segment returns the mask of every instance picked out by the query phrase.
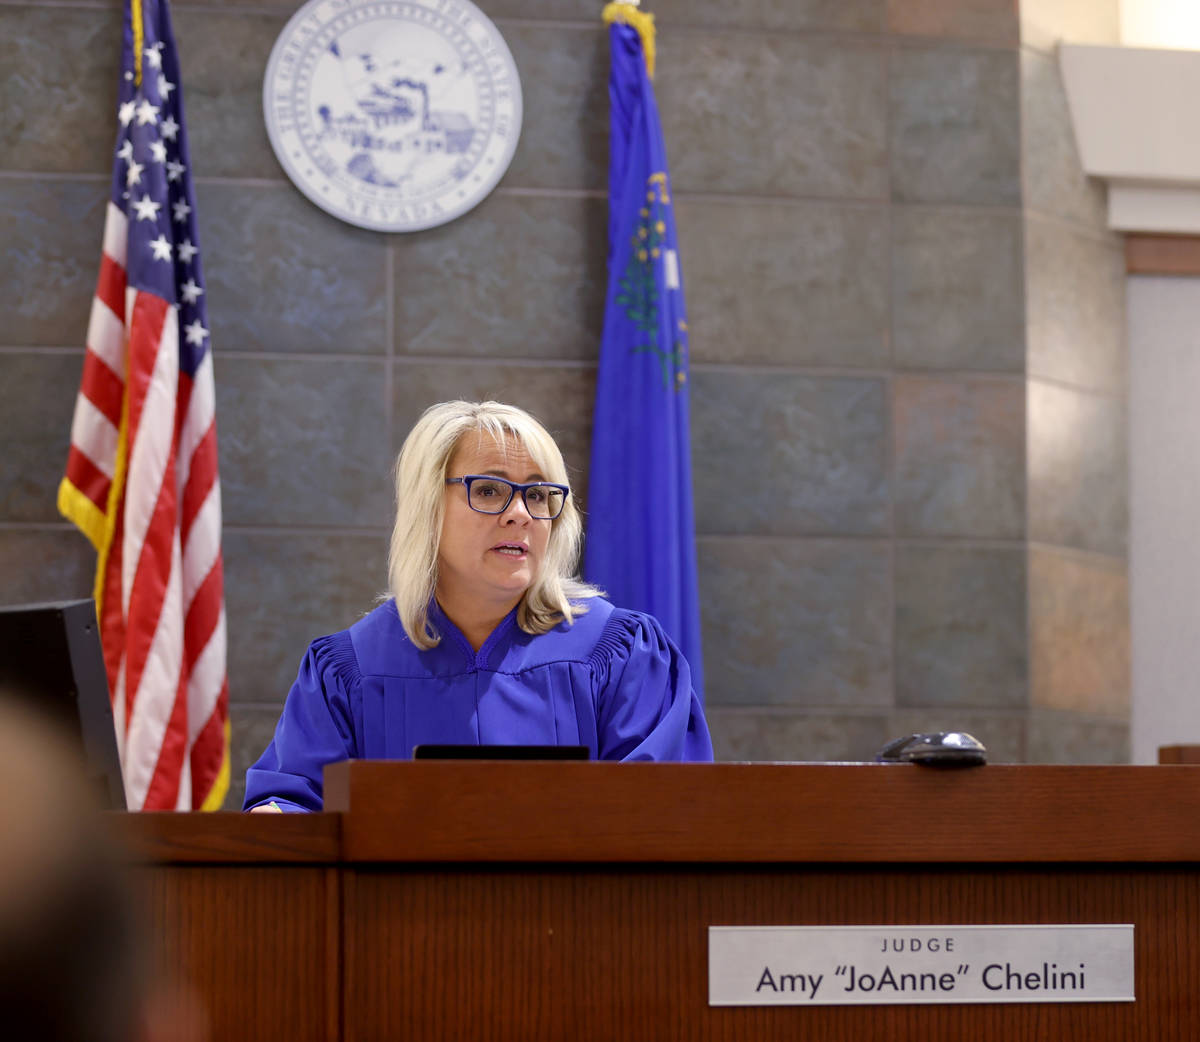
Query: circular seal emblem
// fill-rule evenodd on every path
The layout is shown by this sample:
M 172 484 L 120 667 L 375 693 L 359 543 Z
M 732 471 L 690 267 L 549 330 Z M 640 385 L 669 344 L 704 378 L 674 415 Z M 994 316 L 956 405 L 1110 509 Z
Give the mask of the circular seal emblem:
M 278 159 L 295 185 L 317 205 L 344 221 L 369 229 L 391 232 L 417 231 L 446 223 L 476 206 L 500 180 L 514 154 L 522 119 L 521 89 L 515 63 L 499 31 L 470 0 L 311 0 L 294 14 L 273 46 L 264 80 L 264 111 L 269 137 Z

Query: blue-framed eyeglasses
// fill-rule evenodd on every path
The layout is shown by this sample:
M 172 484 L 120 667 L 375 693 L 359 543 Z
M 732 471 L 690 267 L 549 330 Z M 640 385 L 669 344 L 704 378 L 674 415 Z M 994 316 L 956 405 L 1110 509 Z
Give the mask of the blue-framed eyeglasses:
M 488 475 L 467 475 L 460 477 L 446 479 L 446 484 L 463 484 L 466 488 L 468 505 L 475 511 L 486 514 L 501 514 L 508 508 L 515 492 L 520 492 L 526 509 L 531 518 L 553 520 L 561 514 L 570 490 L 568 486 L 554 483 L 540 482 L 525 484 L 515 483 L 499 477 Z

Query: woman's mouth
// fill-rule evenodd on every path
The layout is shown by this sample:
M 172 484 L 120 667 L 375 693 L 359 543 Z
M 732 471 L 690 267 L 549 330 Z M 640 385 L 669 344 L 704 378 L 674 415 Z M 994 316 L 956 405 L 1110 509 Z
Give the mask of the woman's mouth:
M 517 558 L 521 558 L 527 555 L 529 549 L 521 544 L 505 543 L 491 547 L 493 551 L 503 555 Z

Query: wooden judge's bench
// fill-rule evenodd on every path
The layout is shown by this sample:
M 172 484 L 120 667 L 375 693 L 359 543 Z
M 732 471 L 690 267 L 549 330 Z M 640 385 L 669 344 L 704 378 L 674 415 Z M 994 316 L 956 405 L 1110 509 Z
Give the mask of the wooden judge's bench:
M 141 898 L 153 923 L 160 970 L 189 979 L 206 1006 L 214 1040 L 652 1040 L 1009 1042 L 1193 1042 L 1200 1037 L 1200 771 L 1193 766 L 1121 767 L 1005 766 L 943 771 L 907 765 L 674 765 L 421 761 L 347 763 L 326 769 L 327 813 L 318 815 L 121 815 L 113 823 L 131 848 Z M 1134 924 L 1136 1002 L 848 1006 L 710 1007 L 707 998 L 709 925 L 1089 924 Z

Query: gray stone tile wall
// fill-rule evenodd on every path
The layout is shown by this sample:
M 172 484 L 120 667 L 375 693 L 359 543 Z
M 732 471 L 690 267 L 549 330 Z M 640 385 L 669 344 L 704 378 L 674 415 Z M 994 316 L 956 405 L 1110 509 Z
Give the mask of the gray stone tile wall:
M 787 706 L 812 708 L 889 707 L 892 701 L 890 677 L 891 623 L 889 546 L 877 541 L 731 538 L 703 537 L 698 548 L 703 593 L 702 616 L 709 704 L 727 706 Z
M 892 197 L 897 202 L 956 203 L 987 206 L 1017 206 L 1021 203 L 1019 120 L 1019 82 L 1017 54 L 1013 48 L 980 51 L 943 47 L 934 49 L 898 48 L 892 53 L 890 71 L 890 156 Z
M 891 252 L 891 313 L 892 341 L 896 365 L 905 369 L 954 369 L 1019 373 L 1025 370 L 1024 246 L 1021 220 L 1016 214 L 919 206 L 892 207 Z
M 1086 419 L 1099 444 L 1080 447 L 1087 480 L 1065 487 L 1074 460 L 1037 448 L 1052 501 L 1027 500 L 1026 412 L 1023 382 L 1030 373 L 1082 415 L 1123 387 L 1119 258 L 1097 226 L 1095 189 L 1074 176 L 1062 134 L 1062 98 L 1049 57 L 1019 50 L 1011 0 L 660 0 L 658 96 L 668 145 L 690 313 L 694 476 L 711 719 L 717 753 L 730 758 L 865 759 L 899 730 L 968 724 L 983 731 L 999 758 L 1120 755 L 1118 706 L 1075 719 L 1080 696 L 1060 696 L 1025 641 L 1027 516 L 1042 538 L 1121 555 L 1123 491 L 1104 476 L 1122 457 L 1102 415 Z M 575 0 L 499 0 L 482 4 L 507 38 L 523 78 L 525 126 L 513 164 L 497 191 L 473 213 L 438 230 L 388 238 L 329 218 L 287 183 L 269 147 L 261 113 L 262 74 L 271 45 L 299 0 L 193 0 L 175 10 L 205 258 L 218 390 L 236 801 L 243 769 L 263 748 L 309 639 L 351 623 L 384 589 L 392 454 L 423 407 L 450 396 L 499 397 L 533 409 L 557 433 L 585 504 L 592 399 L 606 275 L 607 47 L 596 4 Z M 54 512 L 98 260 L 113 134 L 119 10 L 116 0 L 46 5 L 5 0 L 0 14 L 0 346 L 0 576 L 9 601 L 85 594 L 91 588 L 91 550 Z M 1045 626 L 1072 647 L 1120 621 L 1120 597 L 1097 620 Z M 1053 598 L 1038 601 L 1037 620 L 1070 616 Z M 1067 414 L 1058 406 L 1027 421 L 1040 442 L 1044 416 Z M 1028 707 L 1033 682 L 1041 725 L 1035 734 Z
M 392 459 L 387 438 L 388 405 L 383 361 L 330 358 L 242 358 L 230 353 L 216 360 L 218 435 L 224 519 L 228 525 L 385 527 L 391 510 L 388 473 Z
M 66 453 L 83 360 L 83 351 L 0 351 L 0 413 L 6 433 L 4 451 L 0 453 L 0 518 L 7 522 L 54 524 L 59 520 L 55 504 Z M 57 456 L 56 466 L 47 464 Z M 75 389 L 62 394 L 63 387 Z
M 888 529 L 889 489 L 886 448 L 888 417 L 885 382 L 877 377 L 828 377 L 776 371 L 722 368 L 694 372 L 692 383 L 693 477 L 697 532 L 702 534 L 823 535 L 885 535 Z
M 1027 361 L 1029 375 L 1115 396 L 1123 392 L 1126 377 L 1125 356 L 1124 262 L 1122 250 L 1115 240 L 1098 237 L 1090 231 L 1032 211 L 1025 221 L 1027 328 Z
M 287 184 L 201 183 L 197 187 L 197 210 L 202 219 L 201 234 L 212 337 L 223 355 L 236 352 L 297 353 L 320 355 L 385 355 L 388 349 L 388 246 L 380 235 L 348 226 L 319 210 Z
M 69 600 L 92 596 L 95 573 L 95 555 L 90 545 L 74 527 L 64 523 L 20 526 L 9 523 L 0 526 L 0 589 L 4 604 L 26 604 L 57 600 Z
M 1027 757 L 1036 762 L 1115 762 L 1128 758 L 1130 644 L 1128 581 L 1129 482 L 1124 262 L 1121 238 L 1108 231 L 1104 185 L 1084 177 L 1054 49 L 1058 38 L 1080 43 L 1117 43 L 1117 0 L 1042 0 L 1021 6 L 1021 89 L 1027 345 L 1030 705 Z
M 1019 376 L 995 378 L 899 375 L 893 381 L 893 413 L 896 532 L 906 536 L 959 536 L 968 538 L 1021 539 L 1025 532 L 1025 383 Z
M 688 300 L 691 359 L 700 363 L 883 368 L 890 362 L 888 335 L 889 308 L 888 211 L 883 204 L 848 205 L 768 199 L 718 198 L 681 199 L 677 213 Z
M 749 30 L 838 30 L 868 32 L 882 32 L 886 23 L 886 0 L 743 0 L 735 5 L 722 0 L 660 0 L 651 7 L 648 3 L 644 9 L 653 11 L 658 26 L 675 31 L 695 27 Z M 483 9 L 493 18 L 547 19 L 592 22 L 598 18 L 599 7 L 591 0 L 497 0 L 486 4 Z
M 530 188 L 603 191 L 607 184 L 607 38 L 597 19 L 553 26 L 530 25 L 517 21 L 499 26 L 514 56 L 522 84 L 524 110 L 520 142 L 503 184 Z
M 108 178 L 39 179 L 28 175 L 0 176 L 0 316 L 0 337 L 4 346 L 81 347 L 84 341 L 95 286 L 108 194 Z
M 895 704 L 905 708 L 940 708 L 949 716 L 957 709 L 1019 709 L 1027 705 L 1028 675 L 1025 551 L 1019 545 L 1011 547 L 903 544 L 895 550 Z
M 758 708 L 742 710 L 714 707 L 709 711 L 709 721 L 713 731 L 715 756 L 721 760 L 744 761 L 798 761 L 802 762 L 849 761 L 868 761 L 893 735 L 888 715 L 877 710 L 860 713 L 786 708 Z
M 897 33 L 966 39 L 1010 45 L 1016 41 L 1018 32 L 1017 5 L 1010 0 L 888 0 L 888 28 Z
M 887 195 L 887 117 L 886 50 L 873 43 L 809 38 L 800 34 L 764 33 L 712 33 L 695 31 L 671 43 L 656 88 L 675 192 L 773 196 L 806 196 L 879 200 Z
M 198 178 L 256 178 L 278 181 L 284 176 L 271 148 L 262 115 L 263 74 L 272 45 L 287 21 L 287 14 L 265 14 L 252 10 L 199 10 L 183 7 L 172 14 L 179 54 L 194 175 Z
M 548 362 L 565 358 L 594 361 L 596 350 L 594 331 L 602 324 L 605 289 L 603 258 L 607 250 L 607 208 L 605 199 L 580 195 L 493 195 L 472 212 L 470 220 L 458 220 L 392 245 L 392 294 L 395 308 L 394 351 L 399 355 L 542 359 Z M 520 243 L 520 270 L 513 270 L 513 243 Z
M 1038 546 L 1029 553 L 1029 570 L 1031 703 L 1036 707 L 1101 716 L 1128 724 L 1130 704 L 1129 580 L 1125 561 L 1102 555 Z
M 237 676 L 240 701 L 271 706 L 277 715 L 280 698 L 295 677 L 306 646 L 314 639 L 347 627 L 372 608 L 387 588 L 386 564 L 387 544 L 376 532 L 329 529 L 298 530 L 242 527 L 226 531 L 223 541 L 227 617 L 237 622 L 228 628 L 229 668 L 231 677 Z
M 1024 202 L 1027 210 L 1085 226 L 1116 245 L 1118 237 L 1108 232 L 1106 192 L 1102 183 L 1085 175 L 1082 169 L 1056 55 L 1048 54 L 1026 47 L 1021 50 L 1021 118 Z
M 121 39 L 120 9 L 108 4 L 95 9 L 29 4 L 0 6 L 0 170 L 48 173 L 86 173 L 110 176 Z
M 1050 711 L 1034 709 L 1029 716 L 1029 734 L 1024 762 L 1058 764 L 1126 764 L 1130 759 L 1129 723 L 1127 719 L 1120 720 L 1092 716 L 1086 713 Z
M 1028 383 L 1028 481 L 1030 538 L 1036 542 L 1100 552 L 1122 561 L 1127 554 L 1129 521 L 1127 420 L 1124 400 L 1032 379 Z

